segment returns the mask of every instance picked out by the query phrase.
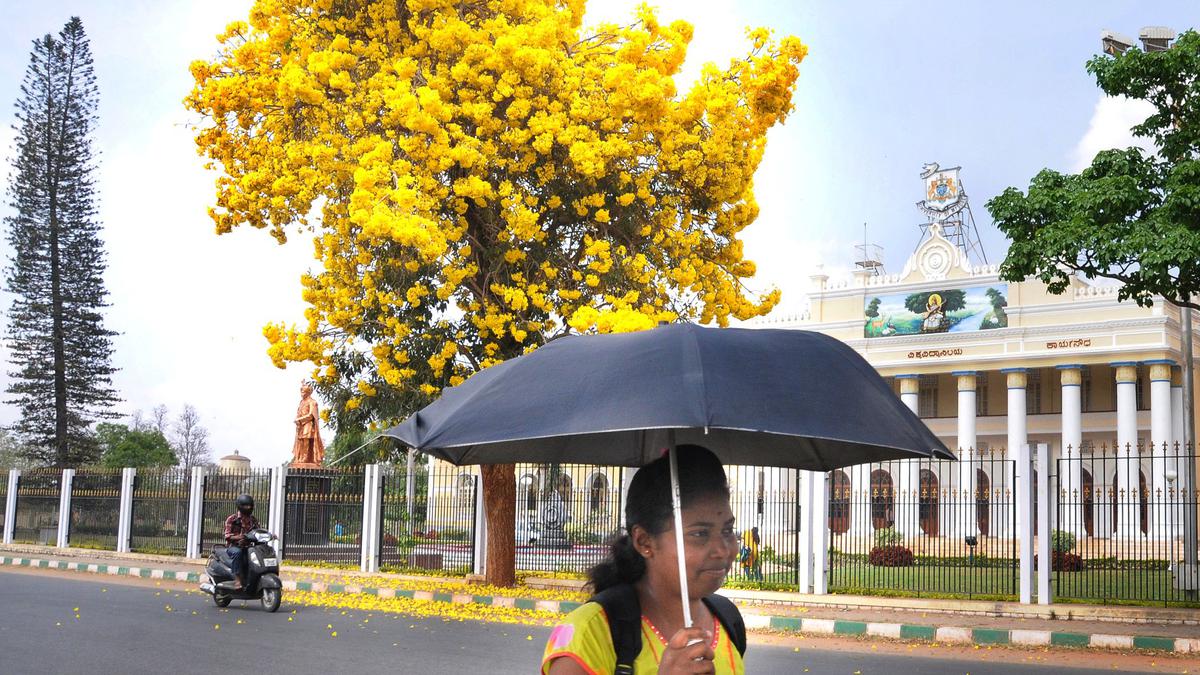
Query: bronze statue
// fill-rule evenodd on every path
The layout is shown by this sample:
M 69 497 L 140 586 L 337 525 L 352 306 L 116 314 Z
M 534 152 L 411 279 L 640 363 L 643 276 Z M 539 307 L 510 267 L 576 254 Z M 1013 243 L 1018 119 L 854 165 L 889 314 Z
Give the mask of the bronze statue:
M 292 466 L 303 468 L 316 468 L 322 466 L 325 449 L 320 435 L 318 403 L 311 396 L 313 388 L 307 381 L 301 385 L 301 399 L 295 420 L 296 432 L 293 448 L 293 455 Z

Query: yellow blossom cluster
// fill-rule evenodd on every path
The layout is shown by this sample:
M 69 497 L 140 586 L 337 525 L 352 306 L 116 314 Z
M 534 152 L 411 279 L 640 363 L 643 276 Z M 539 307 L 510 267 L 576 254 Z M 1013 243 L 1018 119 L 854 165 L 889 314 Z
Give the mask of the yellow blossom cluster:
M 289 604 L 343 609 L 351 611 L 393 613 L 419 617 L 437 617 L 446 620 L 477 620 L 502 623 L 549 626 L 561 620 L 561 615 L 554 612 L 470 603 L 458 604 L 429 600 L 417 600 L 400 597 L 387 598 L 363 594 L 349 594 L 317 593 L 305 591 L 292 591 L 284 596 Z M 347 621 L 354 620 L 358 617 L 349 616 Z
M 367 409 L 378 398 L 406 391 L 426 396 L 563 332 L 640 330 L 676 318 L 720 325 L 766 313 L 778 302 L 778 290 L 755 298 L 743 289 L 755 266 L 744 258 L 739 233 L 758 216 L 751 180 L 764 152 L 767 130 L 787 118 L 805 46 L 795 37 L 774 38 L 767 30 L 748 31 L 750 53 L 722 68 L 709 64 L 685 92 L 675 82 L 693 31 L 683 20 L 665 25 L 644 5 L 629 25 L 582 26 L 585 0 L 359 0 L 257 0 L 245 21 L 232 23 L 220 36 L 217 56 L 190 66 L 196 84 L 184 103 L 202 119 L 195 128 L 198 151 L 218 173 L 212 217 L 220 234 L 243 225 L 267 230 L 282 243 L 296 229 L 312 231 L 319 271 L 302 278 L 305 319 L 296 326 L 273 324 L 264 329 L 273 363 L 310 362 L 318 383 L 344 386 L 343 410 Z

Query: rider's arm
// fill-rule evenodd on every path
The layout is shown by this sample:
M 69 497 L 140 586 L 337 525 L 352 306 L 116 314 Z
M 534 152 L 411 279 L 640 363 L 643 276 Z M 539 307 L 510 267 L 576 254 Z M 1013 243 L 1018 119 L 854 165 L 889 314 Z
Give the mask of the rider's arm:
M 228 517 L 225 522 L 224 537 L 227 545 L 231 545 L 240 541 L 243 536 L 242 534 L 234 532 L 234 526 L 239 520 L 238 515 L 235 514 Z

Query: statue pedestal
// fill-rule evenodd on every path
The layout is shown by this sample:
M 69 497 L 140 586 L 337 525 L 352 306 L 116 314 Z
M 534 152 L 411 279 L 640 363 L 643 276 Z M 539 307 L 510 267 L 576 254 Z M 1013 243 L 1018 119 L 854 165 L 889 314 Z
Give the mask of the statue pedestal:
M 315 547 L 327 547 L 336 542 L 331 542 L 330 536 L 337 525 L 332 521 L 336 514 L 332 503 L 331 494 L 334 471 L 305 464 L 292 463 L 289 468 L 285 483 L 284 514 L 284 540 L 288 558 L 303 560 L 314 555 L 320 558 L 320 552 L 311 550 Z

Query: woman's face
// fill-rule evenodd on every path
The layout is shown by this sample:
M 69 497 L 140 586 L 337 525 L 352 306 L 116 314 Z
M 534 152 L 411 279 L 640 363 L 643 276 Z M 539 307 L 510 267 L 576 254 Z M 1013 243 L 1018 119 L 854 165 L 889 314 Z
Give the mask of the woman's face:
M 689 595 L 693 600 L 713 594 L 722 586 L 729 569 L 736 557 L 738 548 L 734 517 L 725 495 L 714 494 L 696 500 L 682 510 L 685 560 L 687 569 Z M 640 529 L 635 543 L 654 571 L 653 577 L 670 584 L 672 589 L 678 589 L 678 563 L 674 523 L 666 532 L 654 536 Z

